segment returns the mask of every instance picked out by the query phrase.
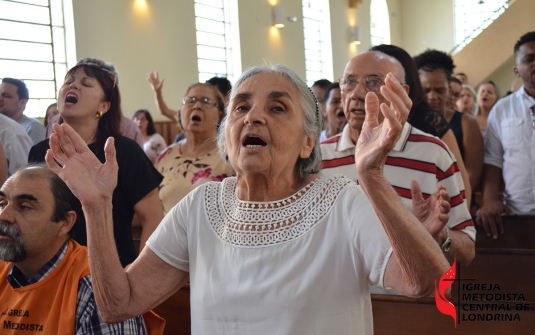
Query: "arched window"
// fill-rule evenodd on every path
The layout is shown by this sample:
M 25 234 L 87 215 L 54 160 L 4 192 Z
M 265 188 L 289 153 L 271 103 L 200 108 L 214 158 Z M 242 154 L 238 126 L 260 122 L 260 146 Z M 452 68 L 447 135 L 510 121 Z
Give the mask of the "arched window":
M 195 0 L 195 12 L 199 81 L 203 82 L 215 76 L 226 77 L 232 82 L 241 74 L 241 61 L 237 9 L 237 0 Z
M 323 79 L 333 80 L 332 51 L 330 24 L 330 16 L 329 1 L 321 0 L 302 0 L 303 10 L 304 41 L 305 55 L 306 79 L 307 85 L 311 86 L 316 80 Z
M 385 0 L 372 0 L 370 7 L 370 22 L 371 44 L 373 46 L 383 44 L 391 44 L 390 36 L 390 32 L 389 13 L 387 4 Z
M 56 101 L 56 94 L 59 88 L 63 83 L 67 69 L 75 65 L 76 61 L 76 54 L 74 38 L 74 27 L 72 5 L 72 0 L 0 0 L 0 78 L 9 77 L 23 80 L 29 88 L 30 97 L 24 114 L 30 117 L 44 117 L 47 106 Z

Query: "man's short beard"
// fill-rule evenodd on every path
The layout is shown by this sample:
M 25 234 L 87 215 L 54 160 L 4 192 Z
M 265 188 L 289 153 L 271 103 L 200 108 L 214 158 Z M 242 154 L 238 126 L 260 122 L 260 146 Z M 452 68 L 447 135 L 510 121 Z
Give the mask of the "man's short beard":
M 20 231 L 12 225 L 7 223 L 0 223 L 0 232 L 7 235 L 11 236 L 13 240 L 0 239 L 0 260 L 7 262 L 20 262 L 26 259 L 27 255 L 23 245 L 22 245 L 20 237 Z

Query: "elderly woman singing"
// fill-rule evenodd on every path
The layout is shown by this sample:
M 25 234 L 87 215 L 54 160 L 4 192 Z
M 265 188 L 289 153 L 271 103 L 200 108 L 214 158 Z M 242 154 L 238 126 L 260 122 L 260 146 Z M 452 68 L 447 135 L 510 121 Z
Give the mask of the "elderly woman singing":
M 322 177 L 317 174 L 321 161 L 317 138 L 321 130 L 321 118 L 313 96 L 305 84 L 290 70 L 282 66 L 252 68 L 244 73 L 237 82 L 231 96 L 228 115 L 220 129 L 219 146 L 236 172 L 236 177 L 202 185 L 189 194 L 171 210 L 150 238 L 139 257 L 126 270 L 122 268 L 113 245 L 111 198 L 117 175 L 113 137 L 106 144 L 106 164 L 101 164 L 69 125 L 56 125 L 46 160 L 50 168 L 62 178 L 82 202 L 87 221 L 90 262 L 97 303 L 105 322 L 117 322 L 142 313 L 158 305 L 190 280 L 192 334 L 371 334 L 373 330 L 369 284 L 394 288 L 407 296 L 423 296 L 433 292 L 434 282 L 450 267 L 438 245 L 417 219 L 404 207 L 382 172 L 387 153 L 395 146 L 412 103 L 399 83 L 390 73 L 380 91 L 390 103 L 380 105 L 373 91 L 366 96 L 366 120 L 356 148 L 356 164 L 360 186 L 342 176 Z M 432 198 L 430 215 L 425 220 L 446 220 L 449 207 L 445 190 L 439 189 Z M 382 112 L 385 116 L 384 122 L 378 125 L 377 116 Z

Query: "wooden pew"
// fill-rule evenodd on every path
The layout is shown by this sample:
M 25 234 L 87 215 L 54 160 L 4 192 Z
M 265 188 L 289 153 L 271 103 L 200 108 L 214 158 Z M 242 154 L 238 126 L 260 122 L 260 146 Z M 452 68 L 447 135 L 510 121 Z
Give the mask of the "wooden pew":
M 172 144 L 175 138 L 178 133 L 178 128 L 176 123 L 175 122 L 167 121 L 155 121 L 154 123 L 156 131 L 159 134 L 164 138 L 167 144 L 168 145 Z
M 476 248 L 476 256 L 473 262 L 466 268 L 461 268 L 457 276 L 466 280 L 452 284 L 452 296 L 451 300 L 459 310 L 459 300 L 467 309 L 471 308 L 468 301 L 463 300 L 462 293 L 472 293 L 466 290 L 457 291 L 460 283 L 497 284 L 501 287 L 499 291 L 471 291 L 475 293 L 509 293 L 524 294 L 525 299 L 524 304 L 529 304 L 529 311 L 514 311 L 516 306 L 514 302 L 506 305 L 513 311 L 482 312 L 462 311 L 456 329 L 452 317 L 441 314 L 437 309 L 434 298 L 412 299 L 398 296 L 378 295 L 372 295 L 375 334 L 471 334 L 535 334 L 535 287 L 532 282 L 535 277 L 535 216 L 519 216 L 517 217 L 504 217 L 505 235 L 501 235 L 497 241 L 486 236 L 482 228 L 477 227 Z M 519 314 L 521 321 L 469 321 L 469 315 L 478 313 L 497 314 Z M 484 301 L 476 301 L 472 304 L 485 303 Z M 493 301 L 489 304 L 500 302 Z M 466 279 L 475 279 L 471 281 Z

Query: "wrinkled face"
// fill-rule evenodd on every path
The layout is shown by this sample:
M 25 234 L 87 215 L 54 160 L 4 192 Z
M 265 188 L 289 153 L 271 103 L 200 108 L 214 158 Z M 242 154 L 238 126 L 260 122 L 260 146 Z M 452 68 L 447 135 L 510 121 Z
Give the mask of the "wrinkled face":
M 373 91 L 378 97 L 380 103 L 389 103 L 382 95 L 379 90 L 384 81 L 387 74 L 391 71 L 397 79 L 403 82 L 401 65 L 395 63 L 384 55 L 377 52 L 367 52 L 353 58 L 346 66 L 342 81 L 355 80 L 359 83 L 352 90 L 348 90 L 341 84 L 341 93 L 343 109 L 345 113 L 348 124 L 352 130 L 360 132 L 364 123 L 365 113 L 365 97 L 368 92 Z M 383 121 L 384 117 L 382 113 L 379 113 L 379 122 Z M 381 85 L 375 85 L 375 81 L 381 83 Z
M 64 84 L 61 87 L 58 94 L 58 106 L 59 114 L 67 121 L 70 119 L 78 119 L 82 118 L 89 119 L 96 119 L 96 114 L 99 110 L 104 113 L 109 109 L 110 103 L 105 101 L 105 94 L 99 82 L 94 78 L 87 76 L 81 66 L 73 72 L 66 75 Z
M 247 79 L 237 88 L 230 102 L 227 123 L 225 129 L 225 152 L 238 175 L 243 174 L 261 174 L 271 176 L 277 176 L 286 171 L 294 171 L 298 158 L 308 158 L 314 146 L 316 135 L 305 135 L 304 130 L 304 113 L 301 107 L 299 91 L 288 78 L 276 73 L 261 73 Z
M 516 65 L 514 69 L 516 76 L 522 78 L 523 84 L 528 87 L 535 88 L 535 42 L 529 42 L 520 46 L 515 58 L 516 60 Z
M 449 101 L 447 105 L 447 107 L 451 109 L 455 109 L 457 108 L 456 103 L 459 98 L 460 100 L 462 87 L 459 83 L 451 81 L 449 85 Z
M 214 93 L 210 88 L 203 85 L 198 85 L 191 88 L 185 96 L 183 106 L 180 114 L 182 126 L 185 131 L 215 137 L 217 133 L 217 126 L 220 119 L 220 113 L 216 105 L 216 97 Z
M 11 118 L 18 112 L 21 108 L 24 109 L 26 100 L 19 100 L 18 90 L 17 86 L 9 83 L 0 83 L 0 113 Z
M 18 262 L 35 257 L 48 250 L 57 233 L 58 224 L 51 221 L 55 206 L 53 194 L 50 189 L 50 182 L 48 178 L 25 178 L 18 173 L 5 182 L 0 191 L 0 260 L 7 262 Z
M 457 107 L 459 111 L 466 113 L 470 113 L 472 109 L 475 100 L 473 95 L 469 89 L 463 88 L 461 91 L 461 97 L 457 102 Z
M 481 85 L 478 91 L 477 99 L 478 105 L 488 110 L 490 110 L 497 100 L 497 94 L 493 85 L 489 83 L 486 83 Z
M 419 74 L 420 80 L 424 90 L 428 104 L 435 110 L 441 113 L 444 113 L 449 96 L 449 87 L 447 79 L 443 70 L 438 69 L 430 72 L 419 70 Z
M 335 130 L 336 133 L 341 132 L 343 127 L 346 122 L 346 118 L 342 107 L 341 92 L 339 88 L 334 88 L 329 91 L 329 95 L 327 100 L 325 101 L 326 107 L 325 115 L 328 121 L 330 128 Z
M 144 134 L 146 133 L 148 124 L 148 121 L 145 115 L 145 113 L 141 112 L 143 113 L 139 113 L 133 120 L 137 125 L 141 133 Z

